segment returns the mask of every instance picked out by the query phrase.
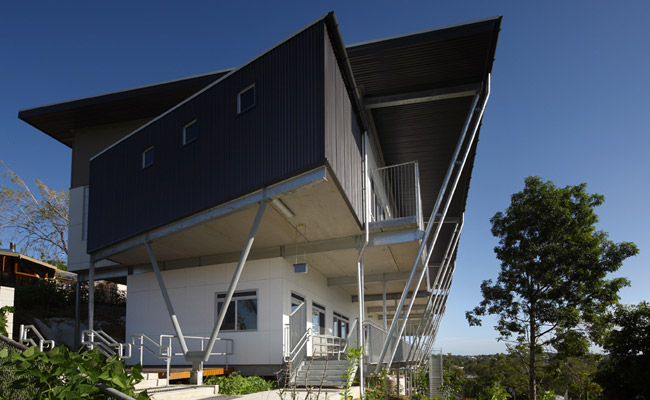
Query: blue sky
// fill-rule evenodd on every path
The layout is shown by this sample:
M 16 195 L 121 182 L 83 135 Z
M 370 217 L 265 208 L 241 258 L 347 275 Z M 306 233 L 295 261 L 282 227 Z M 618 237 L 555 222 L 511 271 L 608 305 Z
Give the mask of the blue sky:
M 522 189 L 524 177 L 536 174 L 561 186 L 587 182 L 589 191 L 604 194 L 607 201 L 598 210 L 601 229 L 609 232 L 611 240 L 636 242 L 641 254 L 625 262 L 618 275 L 630 278 L 632 286 L 622 291 L 622 302 L 631 303 L 649 299 L 650 219 L 647 208 L 650 197 L 650 73 L 650 1 L 561 1 L 537 2 L 511 1 L 444 1 L 240 2 L 197 1 L 19 2 L 0 0 L 0 157 L 30 183 L 37 178 L 56 188 L 68 188 L 71 150 L 16 118 L 18 110 L 237 66 L 250 59 L 328 11 L 335 11 L 346 44 L 417 31 L 497 15 L 504 16 L 494 67 L 492 95 L 485 114 L 473 176 L 453 287 L 437 344 L 447 353 L 476 354 L 504 351 L 504 343 L 496 343 L 492 319 L 479 328 L 468 327 L 463 314 L 480 302 L 480 281 L 498 276 L 499 265 L 492 250 L 497 241 L 490 234 L 489 217 L 508 206 L 510 194 Z

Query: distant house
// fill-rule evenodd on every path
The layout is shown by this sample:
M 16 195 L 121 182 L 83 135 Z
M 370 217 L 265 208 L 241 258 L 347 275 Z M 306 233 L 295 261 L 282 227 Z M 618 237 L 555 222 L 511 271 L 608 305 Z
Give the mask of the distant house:
M 41 279 L 54 278 L 56 274 L 60 271 L 57 267 L 39 260 L 30 257 L 17 252 L 13 243 L 11 243 L 12 246 L 8 249 L 0 249 L 0 257 L 2 268 L 0 278 L 0 286 L 13 286 L 22 282 L 27 283 L 37 279 Z
M 354 45 L 344 45 L 334 14 L 327 14 L 238 68 L 20 111 L 19 117 L 72 149 L 69 244 L 69 269 L 86 279 L 108 279 L 128 284 L 127 337 L 141 333 L 157 342 L 161 334 L 175 335 L 174 349 L 186 355 L 173 363 L 230 365 L 244 372 L 272 374 L 288 361 L 295 364 L 312 356 L 333 355 L 349 345 L 366 348 L 365 370 L 388 364 L 413 365 L 425 362 L 435 340 L 450 287 L 481 120 L 489 92 L 489 80 L 501 18 L 493 18 Z M 211 336 L 219 339 L 213 351 L 233 354 L 207 357 L 204 350 Z M 149 355 L 144 364 L 165 363 Z

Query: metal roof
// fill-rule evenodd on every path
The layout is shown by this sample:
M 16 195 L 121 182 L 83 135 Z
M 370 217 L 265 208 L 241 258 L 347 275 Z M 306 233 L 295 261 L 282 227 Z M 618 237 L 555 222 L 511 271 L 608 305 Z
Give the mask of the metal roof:
M 89 97 L 53 104 L 22 110 L 18 114 L 19 118 L 71 148 L 75 130 L 96 126 L 151 117 L 156 117 L 206 86 L 231 71 L 228 69 L 195 76 Z
M 386 166 L 416 160 L 419 164 L 423 210 L 427 217 L 432 209 L 466 118 L 470 110 L 473 95 L 482 91 L 488 76 L 491 72 L 501 20 L 501 16 L 423 32 L 364 43 L 346 47 L 358 91 L 362 93 L 366 116 L 373 126 Z M 449 211 L 450 216 L 459 217 L 464 210 L 476 146 L 474 146 Z

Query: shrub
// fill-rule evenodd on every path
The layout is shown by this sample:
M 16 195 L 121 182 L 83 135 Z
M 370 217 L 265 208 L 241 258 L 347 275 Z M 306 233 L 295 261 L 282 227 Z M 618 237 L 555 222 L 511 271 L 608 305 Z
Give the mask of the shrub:
M 145 391 L 136 395 L 134 385 L 142 379 L 141 368 L 139 364 L 133 367 L 131 375 L 127 374 L 124 363 L 115 356 L 107 359 L 97 350 L 85 351 L 77 353 L 69 350 L 64 346 L 58 346 L 47 352 L 41 352 L 36 347 L 31 347 L 21 352 L 5 348 L 0 351 L 0 365 L 3 370 L 14 369 L 14 380 L 8 388 L 19 391 L 27 389 L 33 394 L 33 398 L 44 399 L 68 399 L 75 398 L 102 399 L 106 397 L 96 385 L 104 384 L 112 387 L 139 400 L 149 399 Z M 2 394 L 3 398 L 12 398 L 11 392 Z
M 270 390 L 275 388 L 275 383 L 258 376 L 243 377 L 238 372 L 234 372 L 227 376 L 212 376 L 205 379 L 203 384 L 210 385 L 219 385 L 219 393 L 227 395 L 241 395 Z

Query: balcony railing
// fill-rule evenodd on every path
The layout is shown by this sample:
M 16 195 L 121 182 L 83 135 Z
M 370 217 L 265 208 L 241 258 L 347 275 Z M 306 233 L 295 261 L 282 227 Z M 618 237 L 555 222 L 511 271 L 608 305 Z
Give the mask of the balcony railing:
M 418 162 L 414 161 L 380 168 L 370 171 L 371 191 L 370 212 L 371 216 L 370 227 L 375 228 L 386 226 L 410 224 L 416 224 L 422 228 L 422 217 Z

